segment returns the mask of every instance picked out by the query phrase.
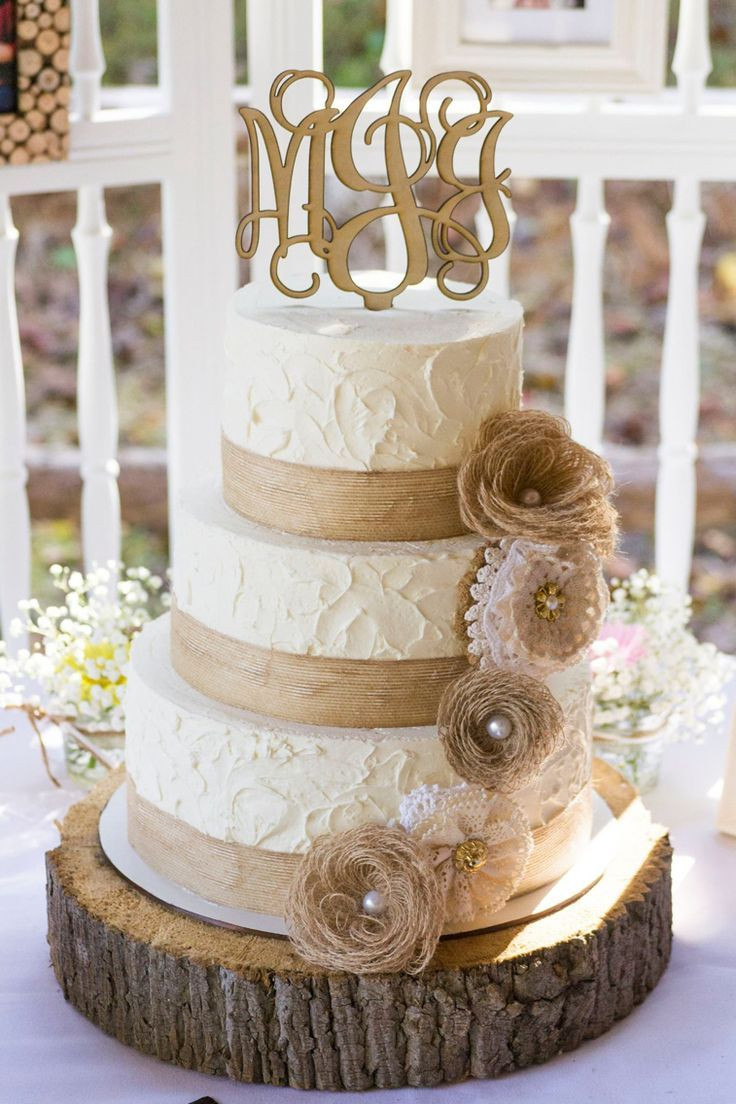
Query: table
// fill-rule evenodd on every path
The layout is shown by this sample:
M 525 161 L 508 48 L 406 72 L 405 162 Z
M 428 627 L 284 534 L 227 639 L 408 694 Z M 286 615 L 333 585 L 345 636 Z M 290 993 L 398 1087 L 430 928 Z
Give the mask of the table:
M 219 1104 L 292 1104 L 301 1100 L 362 1101 L 366 1104 L 467 1104 L 490 1101 L 496 1104 L 589 1104 L 733 1104 L 736 1099 L 736 839 L 717 834 L 714 826 L 725 747 L 725 734 L 714 734 L 703 745 L 677 744 L 668 748 L 660 786 L 647 800 L 655 818 L 670 826 L 674 848 L 675 941 L 671 965 L 658 987 L 635 1012 L 606 1035 L 547 1064 L 491 1082 L 470 1082 L 433 1090 L 397 1090 L 359 1094 L 296 1093 L 289 1089 L 242 1085 L 171 1067 L 106 1037 L 64 1001 L 51 970 L 45 936 L 44 852 L 58 842 L 57 822 L 80 793 L 66 779 L 62 790 L 52 787 L 44 771 L 34 737 L 21 714 L 0 714 L 0 730 L 13 723 L 17 729 L 0 740 L 0 1104 L 186 1104 L 208 1094 Z M 63 778 L 59 743 L 49 749 L 53 768 Z

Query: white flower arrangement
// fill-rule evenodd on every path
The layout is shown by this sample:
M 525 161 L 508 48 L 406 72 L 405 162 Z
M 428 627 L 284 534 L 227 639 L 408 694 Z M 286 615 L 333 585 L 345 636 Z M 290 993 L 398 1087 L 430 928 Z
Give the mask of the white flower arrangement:
M 124 730 L 124 699 L 131 642 L 143 625 L 169 604 L 163 580 L 143 567 L 129 568 L 113 563 L 85 574 L 55 564 L 49 569 L 54 586 L 64 595 L 61 604 L 42 608 L 36 599 L 20 603 L 20 616 L 11 625 L 11 634 L 17 636 L 27 630 L 34 640 L 32 647 L 11 657 L 4 642 L 0 641 L 0 707 L 30 710 L 37 719 L 67 720 L 88 733 Z
M 708 727 L 723 720 L 724 686 L 736 669 L 734 658 L 723 654 L 712 643 L 699 643 L 688 627 L 691 615 L 691 598 L 675 587 L 665 584 L 654 574 L 642 568 L 625 580 L 611 579 L 611 603 L 598 639 L 592 646 L 590 656 L 594 702 L 594 723 L 596 731 L 603 734 L 631 736 L 664 729 L 668 738 L 681 739 L 702 736 Z

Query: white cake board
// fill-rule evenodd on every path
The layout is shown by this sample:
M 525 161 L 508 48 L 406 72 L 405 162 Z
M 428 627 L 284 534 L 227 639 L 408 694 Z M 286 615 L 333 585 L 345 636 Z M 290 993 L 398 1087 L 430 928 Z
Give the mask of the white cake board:
M 107 858 L 120 874 L 142 891 L 161 902 L 185 913 L 218 925 L 284 937 L 287 933 L 283 918 L 217 904 L 199 896 L 162 876 L 145 863 L 128 841 L 126 786 L 117 788 L 102 812 L 99 823 L 100 843 Z M 502 909 L 489 914 L 486 923 L 477 921 L 467 929 L 453 931 L 452 936 L 514 925 L 525 918 L 536 919 L 579 898 L 599 880 L 615 853 L 619 825 L 606 803 L 598 794 L 593 794 L 593 824 L 591 840 L 572 869 L 553 882 L 539 889 L 512 899 Z

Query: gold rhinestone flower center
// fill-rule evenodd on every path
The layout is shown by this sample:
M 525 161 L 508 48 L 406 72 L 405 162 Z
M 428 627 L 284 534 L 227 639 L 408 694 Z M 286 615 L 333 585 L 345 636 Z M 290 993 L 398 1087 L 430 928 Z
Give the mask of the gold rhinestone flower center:
M 539 587 L 534 595 L 535 613 L 541 619 L 551 622 L 555 622 L 561 613 L 566 601 L 566 597 L 557 583 L 550 581 Z
M 485 865 L 488 859 L 488 849 L 486 844 L 483 840 L 476 838 L 470 838 L 457 845 L 454 851 L 453 860 L 455 867 L 460 873 L 473 874 L 481 870 Z

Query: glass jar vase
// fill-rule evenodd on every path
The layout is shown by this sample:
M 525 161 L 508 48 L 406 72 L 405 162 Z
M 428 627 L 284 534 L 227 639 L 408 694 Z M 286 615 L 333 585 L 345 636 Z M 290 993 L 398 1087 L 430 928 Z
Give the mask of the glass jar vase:
M 67 772 L 71 779 L 86 788 L 90 788 L 110 771 L 123 762 L 125 737 L 124 732 L 111 730 L 91 732 L 68 721 L 61 721 L 63 739 L 64 755 Z
M 635 730 L 625 731 L 594 731 L 594 751 L 597 756 L 614 767 L 643 794 L 652 790 L 657 786 L 666 739 L 667 720 L 661 717 L 652 717 Z

